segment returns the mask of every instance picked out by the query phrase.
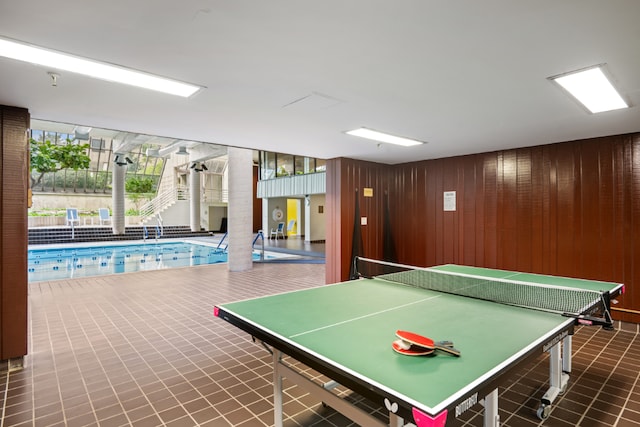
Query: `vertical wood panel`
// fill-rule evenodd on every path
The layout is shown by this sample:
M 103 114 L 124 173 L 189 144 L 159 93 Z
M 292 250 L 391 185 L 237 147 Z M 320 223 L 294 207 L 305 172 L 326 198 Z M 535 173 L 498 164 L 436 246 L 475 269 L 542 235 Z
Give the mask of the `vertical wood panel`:
M 426 194 L 428 181 L 426 177 L 426 172 L 424 168 L 410 167 L 410 183 L 411 193 L 408 205 L 414 210 L 406 211 L 401 221 L 410 221 L 412 227 L 415 231 L 414 238 L 409 242 L 409 253 L 412 260 L 417 265 L 425 265 L 425 258 L 421 255 L 434 252 L 436 240 L 434 237 L 435 229 L 433 226 L 433 222 L 430 218 L 434 208 Z M 410 215 L 412 211 L 415 215 Z
M 422 226 L 427 232 L 423 238 L 426 244 L 424 253 L 420 254 L 421 256 L 419 265 L 427 266 L 436 265 L 436 260 L 437 248 L 439 245 L 437 232 L 440 225 L 437 220 L 438 216 L 438 212 L 442 209 L 438 204 L 437 193 L 438 189 L 437 185 L 438 183 L 435 177 L 437 173 L 434 166 L 434 162 L 429 162 L 421 176 L 421 183 L 426 200 L 426 204 L 425 208 L 426 214 L 426 222 Z M 415 256 L 420 255 L 417 252 Z
M 570 145 L 561 145 L 557 151 L 556 172 L 557 179 L 556 190 L 557 190 L 556 197 L 557 209 L 555 213 L 557 221 L 557 274 L 565 276 L 575 276 L 576 274 L 574 259 L 574 240 L 576 234 L 574 230 L 577 218 L 574 217 L 575 192 L 576 179 L 574 170 L 575 166 L 573 154 L 573 147 Z
M 259 179 L 259 167 L 256 165 L 254 165 L 253 170 L 253 220 L 252 218 L 253 226 L 253 231 L 256 232 L 262 228 L 262 199 L 257 197 L 257 187 Z
M 458 214 L 458 210 L 451 212 L 444 212 L 444 191 L 457 191 L 457 174 L 455 158 L 449 158 L 443 160 L 442 174 L 442 178 L 439 192 L 437 196 L 439 200 L 438 205 L 439 207 L 438 212 L 442 219 L 442 227 L 439 227 L 440 234 L 439 238 L 440 246 L 440 253 L 436 260 L 437 264 L 455 263 L 455 249 L 457 245 L 457 230 L 456 223 Z
M 545 233 L 544 220 L 547 214 L 548 198 L 548 193 L 545 187 L 545 166 L 542 147 L 531 148 L 530 166 L 531 184 L 529 189 L 531 201 L 531 239 L 530 262 L 529 271 L 543 271 L 544 267 L 544 237 Z
M 498 267 L 498 173 L 499 169 L 498 165 L 499 159 L 495 154 L 486 154 L 483 159 L 483 178 L 485 214 L 485 231 L 483 244 L 484 248 L 484 263 L 479 265 L 494 268 Z
M 462 264 L 475 265 L 477 261 L 476 250 L 476 242 L 478 238 L 478 223 L 482 221 L 483 215 L 477 204 L 480 199 L 477 194 L 476 184 L 478 180 L 477 173 L 477 156 L 468 156 L 463 159 L 464 164 L 461 170 L 462 194 L 458 195 L 462 202 L 459 209 L 461 213 L 460 216 L 462 219 L 459 230 L 461 247 L 461 252 L 457 262 Z
M 326 283 L 334 283 L 342 280 L 341 272 L 343 263 L 342 248 L 342 241 L 343 239 L 341 226 L 346 217 L 341 214 L 343 196 L 339 185 L 342 179 L 340 159 L 331 159 L 326 161 L 326 187 L 325 200 L 326 208 L 325 212 L 326 224 L 325 259 L 325 279 Z
M 475 232 L 474 247 L 474 260 L 469 264 L 475 266 L 480 265 L 484 265 L 485 261 L 485 248 L 484 243 L 486 236 L 485 224 L 487 223 L 486 209 L 487 209 L 485 189 L 485 167 L 483 154 L 475 157 L 475 174 L 474 172 L 475 187 L 474 191 L 476 214 L 474 228 Z
M 0 217 L 0 258 L 0 356 L 2 360 L 21 357 L 27 354 L 27 200 L 28 178 L 28 146 L 26 132 L 29 126 L 29 113 L 25 109 L 0 106 L 0 186 L 1 190 Z
M 640 283 L 640 135 L 636 134 L 634 138 L 629 140 L 625 147 L 625 162 L 627 162 L 626 172 L 625 193 L 628 208 L 625 211 L 625 241 L 627 242 L 625 250 L 625 283 L 629 283 L 636 284 Z M 629 286 L 625 298 L 626 305 L 632 305 L 637 314 L 640 312 L 640 285 L 636 286 Z M 640 319 L 640 315 L 636 315 L 634 319 Z M 625 317 L 630 318 L 627 314 Z
M 556 228 L 556 216 L 550 213 L 556 210 L 556 200 L 557 188 L 555 163 L 550 159 L 555 158 L 555 146 L 551 145 L 541 147 L 541 163 L 539 168 L 541 175 L 541 187 L 540 191 L 542 195 L 541 217 L 540 221 L 541 227 L 541 248 L 540 259 L 541 267 L 539 271 L 547 271 L 554 275 L 556 270 L 556 265 L 555 261 L 556 257 L 556 244 L 555 240 Z
M 539 194 L 534 195 L 532 185 L 532 166 L 531 149 L 523 149 L 516 152 L 515 169 L 516 180 L 515 217 L 510 223 L 514 225 L 516 237 L 515 270 L 521 271 L 530 272 L 532 268 L 533 244 L 533 199 L 539 196 Z
M 499 250 L 498 254 L 499 263 L 504 269 L 513 270 L 517 270 L 518 233 L 517 226 L 517 154 L 513 151 L 501 152 L 502 165 L 500 177 L 499 198 L 499 206 L 498 204 L 500 227 L 498 232 L 500 239 L 498 245 Z
M 603 141 L 597 140 L 582 143 L 580 151 L 580 212 L 577 216 L 580 220 L 580 242 L 575 243 L 580 246 L 580 257 L 579 270 L 584 278 L 598 278 L 601 258 L 600 247 L 602 237 L 606 230 L 602 228 L 600 215 L 602 210 L 600 195 L 600 183 L 602 179 L 600 173 L 599 146 Z
M 625 236 L 625 182 L 624 153 L 626 144 L 615 144 L 613 148 L 613 169 L 614 189 L 613 193 L 614 199 L 614 220 L 615 224 L 614 239 L 615 268 L 612 272 L 617 282 L 627 283 L 625 280 L 625 269 L 626 261 L 625 256 L 627 249 L 621 242 L 624 242 Z
M 597 149 L 599 178 L 597 183 L 598 201 L 597 209 L 600 221 L 600 232 L 597 239 L 597 270 L 598 278 L 607 277 L 613 277 L 616 263 L 615 256 L 615 248 L 614 241 L 616 237 L 615 186 L 615 175 L 613 166 L 615 153 L 614 146 L 610 140 L 606 139 L 601 141 Z

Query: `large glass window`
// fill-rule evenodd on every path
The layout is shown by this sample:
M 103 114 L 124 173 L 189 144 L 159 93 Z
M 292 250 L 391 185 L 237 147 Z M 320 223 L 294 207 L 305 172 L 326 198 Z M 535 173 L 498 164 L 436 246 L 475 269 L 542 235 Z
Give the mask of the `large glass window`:
M 293 175 L 294 171 L 294 156 L 286 154 L 277 154 L 277 169 L 276 176 L 280 177 Z
M 262 160 L 260 165 L 261 171 L 261 179 L 264 180 L 271 179 L 275 178 L 276 164 L 276 154 L 269 152 L 260 152 L 260 156 Z
M 107 193 L 111 192 L 113 161 L 112 140 L 91 138 L 87 141 L 81 141 L 73 140 L 73 135 L 37 130 L 31 130 L 31 138 L 38 142 L 50 141 L 54 145 L 75 144 L 87 144 L 88 148 L 85 153 L 91 158 L 89 168 L 75 171 L 71 169 L 63 169 L 52 172 L 41 173 L 35 170 L 31 172 L 32 192 L 58 192 Z M 152 179 L 155 191 L 163 171 L 164 162 L 162 158 L 145 156 L 147 148 L 160 148 L 150 144 L 141 144 L 125 155 L 134 163 L 127 165 L 126 179 L 134 176 L 140 179 Z
M 326 171 L 326 160 L 286 154 L 260 151 L 259 155 L 260 171 L 260 179 L 264 180 L 287 176 L 305 174 Z
M 306 173 L 305 165 L 307 157 L 295 156 L 294 159 L 294 164 L 295 168 L 294 173 L 297 175 Z

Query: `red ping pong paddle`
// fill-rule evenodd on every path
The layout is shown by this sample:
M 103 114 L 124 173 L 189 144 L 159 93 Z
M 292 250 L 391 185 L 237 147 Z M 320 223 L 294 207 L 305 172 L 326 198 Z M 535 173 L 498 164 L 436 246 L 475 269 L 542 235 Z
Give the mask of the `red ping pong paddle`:
M 401 354 L 411 356 L 423 356 L 432 354 L 434 351 L 434 349 L 429 349 L 413 345 L 407 345 L 401 340 L 397 340 L 392 343 L 393 350 Z
M 409 331 L 397 330 L 396 335 L 397 337 L 413 346 L 421 347 L 427 349 L 433 350 L 437 349 L 459 357 L 460 355 L 460 351 L 453 347 L 451 342 L 436 342 L 429 338 Z

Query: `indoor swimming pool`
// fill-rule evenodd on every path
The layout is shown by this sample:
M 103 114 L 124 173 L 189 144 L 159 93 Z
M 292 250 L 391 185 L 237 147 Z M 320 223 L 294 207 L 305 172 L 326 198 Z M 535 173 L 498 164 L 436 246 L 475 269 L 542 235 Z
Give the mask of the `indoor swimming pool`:
M 148 243 L 141 244 L 94 245 L 80 246 L 48 247 L 28 250 L 28 281 L 33 282 L 132 272 L 220 263 L 227 262 L 227 253 L 217 246 L 183 241 Z M 254 260 L 260 260 L 260 253 L 254 252 Z

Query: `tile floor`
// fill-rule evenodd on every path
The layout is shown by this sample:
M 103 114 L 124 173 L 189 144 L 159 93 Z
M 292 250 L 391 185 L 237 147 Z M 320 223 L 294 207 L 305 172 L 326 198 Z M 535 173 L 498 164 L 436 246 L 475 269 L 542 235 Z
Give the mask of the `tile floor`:
M 256 264 L 253 271 L 229 274 L 226 264 L 30 284 L 30 354 L 22 371 L 0 375 L 0 426 L 268 426 L 273 424 L 270 355 L 241 331 L 212 316 L 212 306 L 217 303 L 324 284 L 324 264 Z M 504 426 L 640 426 L 640 341 L 636 325 L 620 325 L 615 332 L 608 332 L 598 328 L 581 328 L 574 337 L 574 365 L 568 391 L 557 403 L 548 419 L 542 424 L 534 415 L 548 375 L 545 355 L 521 371 L 500 390 L 501 419 Z M 350 426 L 349 421 L 285 380 L 285 426 Z M 367 401 L 342 389 L 339 393 L 378 416 L 384 417 L 384 412 Z M 466 426 L 482 426 L 482 418 L 470 410 Z M 306 368 L 307 374 L 324 382 L 318 374 Z

